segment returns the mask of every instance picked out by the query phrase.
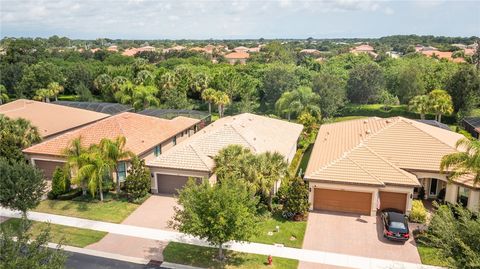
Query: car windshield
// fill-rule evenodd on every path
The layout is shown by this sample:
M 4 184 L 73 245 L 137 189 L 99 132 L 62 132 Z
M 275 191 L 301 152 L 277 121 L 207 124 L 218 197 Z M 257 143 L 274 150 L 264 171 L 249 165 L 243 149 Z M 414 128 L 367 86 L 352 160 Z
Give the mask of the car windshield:
M 389 226 L 390 230 L 390 231 L 395 232 L 406 232 L 406 227 L 404 223 L 400 222 L 391 222 Z

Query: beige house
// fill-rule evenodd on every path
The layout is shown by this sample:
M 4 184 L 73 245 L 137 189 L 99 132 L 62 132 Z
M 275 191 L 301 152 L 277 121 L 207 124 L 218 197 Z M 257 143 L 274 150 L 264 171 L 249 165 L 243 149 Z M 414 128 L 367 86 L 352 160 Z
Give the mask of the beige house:
M 245 113 L 239 115 L 222 118 L 209 125 L 182 143 L 147 163 L 153 175 L 152 182 L 152 193 L 176 193 L 176 189 L 181 189 L 190 177 L 201 179 L 209 179 L 212 184 L 217 180 L 213 173 L 214 165 L 213 158 L 219 151 L 227 146 L 235 144 L 250 148 L 254 153 L 277 152 L 283 155 L 287 162 L 291 163 L 296 151 L 297 141 L 303 129 L 302 125 L 281 120 Z
M 246 64 L 247 59 L 250 57 L 249 53 L 245 52 L 233 52 L 226 55 L 225 56 L 225 57 L 229 63 L 229 64 L 233 65 L 237 63 L 244 64 Z
M 35 145 L 28 148 L 23 151 L 30 163 L 44 171 L 46 177 L 50 179 L 56 167 L 64 165 L 65 161 L 64 151 L 70 144 L 73 139 L 81 137 L 84 146 L 87 147 L 93 144 L 98 144 L 102 138 L 114 139 L 123 135 L 126 139 L 126 149 L 131 151 L 139 157 L 148 161 L 153 159 L 195 133 L 199 120 L 185 117 L 177 117 L 171 120 L 164 119 L 128 112 L 124 112 L 67 133 L 63 134 L 44 142 Z M 119 162 L 119 168 L 120 172 L 117 176 L 121 181 L 126 177 L 128 168 L 128 162 Z
M 427 198 L 437 198 L 441 192 L 445 193 L 445 200 L 452 203 L 461 202 L 470 209 L 476 211 L 480 205 L 480 186 L 473 184 L 473 177 L 469 175 L 452 183 L 448 182 L 448 174 L 440 173 L 439 168 L 442 156 L 456 152 L 455 143 L 464 136 L 454 132 L 401 117 L 387 118 L 369 118 L 321 125 L 306 172 L 305 177 L 309 184 L 309 198 L 312 210 L 338 211 L 370 215 L 375 215 L 379 209 L 394 208 L 409 213 L 411 209 L 412 198 L 418 197 L 419 189 L 423 186 Z
M 0 113 L 12 119 L 22 118 L 28 120 L 32 125 L 37 127 L 40 134 L 44 140 L 54 137 L 63 133 L 74 129 L 100 120 L 109 117 L 109 114 L 101 113 L 54 104 L 23 99 L 19 99 L 0 106 Z

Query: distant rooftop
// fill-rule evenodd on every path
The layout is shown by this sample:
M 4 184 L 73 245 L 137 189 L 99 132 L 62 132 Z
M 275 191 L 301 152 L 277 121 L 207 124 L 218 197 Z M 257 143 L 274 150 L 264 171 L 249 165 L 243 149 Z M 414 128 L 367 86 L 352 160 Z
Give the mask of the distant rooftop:
M 133 110 L 133 108 L 127 105 L 120 104 L 116 103 L 96 102 L 90 102 L 68 101 L 55 101 L 54 104 L 56 104 L 71 107 L 88 110 L 113 115 Z

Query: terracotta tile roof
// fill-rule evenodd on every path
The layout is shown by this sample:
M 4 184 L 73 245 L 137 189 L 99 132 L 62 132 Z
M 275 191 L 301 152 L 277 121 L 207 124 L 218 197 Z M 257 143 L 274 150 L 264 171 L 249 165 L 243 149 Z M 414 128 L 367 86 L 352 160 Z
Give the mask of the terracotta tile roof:
M 447 59 L 447 60 L 459 63 L 465 62 L 465 59 L 460 57 L 456 58 L 453 58 L 453 53 L 451 52 L 443 52 L 436 50 L 430 50 L 426 51 L 422 51 L 421 53 L 429 57 L 437 56 L 439 59 Z
M 456 152 L 455 143 L 464 136 L 457 133 L 419 122 L 401 117 L 395 117 L 386 119 L 373 117 L 366 119 L 362 119 L 323 125 L 320 128 L 306 171 L 305 178 L 313 180 L 326 180 L 338 182 L 364 184 L 372 184 L 380 182 L 381 184 L 418 185 L 417 178 L 406 171 L 427 171 L 438 172 L 442 156 L 451 153 Z M 347 163 L 351 164 L 347 169 L 343 169 Z M 346 177 L 343 173 L 349 174 Z M 470 185 L 474 184 L 470 181 Z
M 248 53 L 244 52 L 234 52 L 230 53 L 226 55 L 225 54 L 225 58 L 230 59 L 247 59 L 251 56 Z
M 373 47 L 369 45 L 363 44 L 364 45 L 360 45 L 352 49 L 352 51 L 361 52 L 373 52 L 374 50 L 374 48 Z
M 154 160 L 150 161 L 147 165 L 155 167 L 171 168 L 204 171 L 212 171 L 214 166 L 213 157 L 223 148 L 229 145 L 237 144 L 249 148 L 256 153 L 260 153 L 269 151 L 274 152 L 278 152 L 287 158 L 300 135 L 303 128 L 302 125 L 247 113 L 238 115 L 222 118 L 209 125 L 175 147 L 169 150 Z
M 21 118 L 29 120 L 33 125 L 37 127 L 42 137 L 46 137 L 77 127 L 105 118 L 109 116 L 108 114 L 101 113 L 53 104 L 23 99 L 19 99 L 0 106 L 0 113 L 12 119 Z
M 43 154 L 47 155 L 62 156 L 63 149 L 67 148 L 71 140 L 78 137 L 82 137 L 83 143 L 86 147 L 93 144 L 98 144 L 102 138 L 116 139 L 115 138 L 123 135 L 126 139 L 126 148 L 138 155 L 152 148 L 183 130 L 195 125 L 200 120 L 184 117 L 179 117 L 169 120 L 128 112 L 124 112 L 86 126 L 82 128 L 71 131 L 49 140 L 25 149 L 24 152 L 30 154 Z

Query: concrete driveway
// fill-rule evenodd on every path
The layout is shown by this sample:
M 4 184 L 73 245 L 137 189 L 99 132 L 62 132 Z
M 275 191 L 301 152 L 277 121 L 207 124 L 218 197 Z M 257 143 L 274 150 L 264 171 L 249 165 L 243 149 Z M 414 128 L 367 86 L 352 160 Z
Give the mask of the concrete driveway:
M 309 215 L 305 237 L 303 244 L 303 248 L 351 255 L 408 262 L 417 263 L 421 263 L 415 242 L 412 237 L 407 243 L 393 242 L 383 238 L 383 226 L 380 217 L 364 216 L 353 214 L 322 212 L 311 212 Z M 312 264 L 304 263 L 301 262 L 299 268 L 314 268 Z
M 98 242 L 88 246 L 86 248 L 128 256 L 154 260 L 162 261 L 163 257 L 162 253 L 168 242 L 159 241 L 114 234 L 108 233 L 103 239 Z M 153 195 L 148 199 L 121 223 L 135 226 L 159 229 L 168 230 L 174 230 L 168 226 L 168 221 L 172 219 L 174 212 L 173 208 L 177 205 L 176 198 L 169 196 Z

